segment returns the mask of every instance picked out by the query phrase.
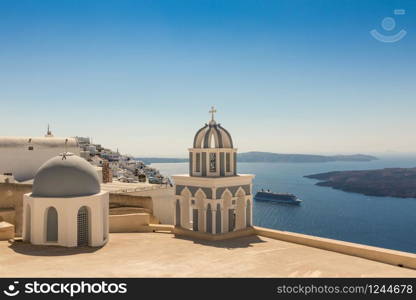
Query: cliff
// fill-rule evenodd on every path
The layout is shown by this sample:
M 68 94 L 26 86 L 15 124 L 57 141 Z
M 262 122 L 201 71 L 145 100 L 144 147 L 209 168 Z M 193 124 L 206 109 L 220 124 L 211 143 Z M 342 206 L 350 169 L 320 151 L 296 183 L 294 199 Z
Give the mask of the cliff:
M 309 175 L 304 177 L 321 180 L 316 185 L 330 187 L 340 190 L 374 196 L 385 196 L 405 198 L 416 198 L 416 168 L 388 168 L 384 169 L 355 171 L 339 171 Z

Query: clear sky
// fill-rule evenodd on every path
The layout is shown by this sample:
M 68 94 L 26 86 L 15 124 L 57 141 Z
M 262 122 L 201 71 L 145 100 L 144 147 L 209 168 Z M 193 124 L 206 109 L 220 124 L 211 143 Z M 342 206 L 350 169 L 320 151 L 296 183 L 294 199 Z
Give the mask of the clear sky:
M 190 1 L 86 1 L 48 1 L 0 0 L 0 135 L 36 136 L 44 134 L 48 122 L 56 136 L 90 136 L 96 142 L 123 152 L 141 156 L 185 156 L 195 133 L 209 118 L 208 110 L 212 104 L 218 108 L 217 121 L 230 131 L 240 152 L 257 150 L 285 153 L 339 153 L 416 152 L 416 1 L 350 0 Z M 408 35 L 396 43 L 382 43 L 370 35 L 372 28 L 387 36 L 406 30 Z M 381 23 L 386 16 L 396 20 L 396 27 L 388 32 Z M 393 15 L 394 9 L 405 9 L 405 15 Z

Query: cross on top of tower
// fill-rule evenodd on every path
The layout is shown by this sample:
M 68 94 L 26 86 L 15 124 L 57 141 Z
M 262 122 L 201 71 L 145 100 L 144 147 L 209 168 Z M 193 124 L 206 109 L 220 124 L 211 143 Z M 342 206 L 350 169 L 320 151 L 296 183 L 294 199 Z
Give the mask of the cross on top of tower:
M 211 113 L 212 118 L 211 119 L 212 122 L 215 122 L 214 115 L 217 111 L 214 106 L 212 106 L 210 111 L 208 112 Z
M 53 135 L 50 129 L 50 125 L 48 124 L 47 128 L 47 132 L 45 136 L 46 137 L 53 137 Z

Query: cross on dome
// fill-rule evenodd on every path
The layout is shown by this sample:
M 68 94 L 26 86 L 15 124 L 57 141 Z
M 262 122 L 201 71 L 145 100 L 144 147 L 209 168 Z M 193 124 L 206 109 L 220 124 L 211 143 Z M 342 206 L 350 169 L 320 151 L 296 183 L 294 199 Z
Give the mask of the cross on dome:
M 212 106 L 210 111 L 208 112 L 211 113 L 211 118 L 212 116 L 211 121 L 211 122 L 215 122 L 214 115 L 217 111 L 214 106 Z
M 46 137 L 53 137 L 53 135 L 50 129 L 50 125 L 48 124 L 47 128 L 47 132 L 45 136 Z
M 217 111 L 213 105 L 209 111 L 210 115 L 211 113 L 211 118 L 210 122 L 205 124 L 205 126 L 199 129 L 196 134 L 194 138 L 193 148 L 199 148 L 203 149 L 210 148 L 233 148 L 233 144 L 231 136 L 228 131 L 215 121 L 215 114 Z M 213 141 L 213 143 L 210 142 Z

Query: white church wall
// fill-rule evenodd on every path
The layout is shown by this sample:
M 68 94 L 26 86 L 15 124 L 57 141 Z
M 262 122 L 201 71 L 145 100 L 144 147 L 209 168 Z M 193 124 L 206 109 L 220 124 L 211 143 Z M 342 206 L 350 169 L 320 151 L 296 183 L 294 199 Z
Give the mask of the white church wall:
M 89 230 L 90 234 L 89 241 L 89 245 L 93 247 L 101 246 L 106 243 L 108 239 L 103 239 L 104 236 L 108 238 L 108 220 L 109 196 L 108 192 L 100 192 L 99 194 L 83 197 L 59 198 L 32 198 L 30 193 L 24 195 L 23 205 L 24 209 L 23 218 L 23 239 L 37 245 L 56 245 L 68 247 L 76 247 L 78 242 L 77 231 L 77 217 L 78 211 L 81 207 L 86 206 L 89 212 Z M 58 242 L 47 242 L 46 237 L 47 211 L 49 207 L 54 207 L 58 213 Z M 27 205 L 30 205 L 30 217 L 27 216 L 28 212 Z M 30 219 L 30 226 L 26 225 Z M 106 230 L 106 235 L 103 230 Z
M 159 219 L 162 224 L 173 224 L 174 220 L 174 212 L 171 208 L 170 204 L 174 198 L 174 188 L 167 188 L 165 189 L 160 189 L 151 191 L 151 195 L 153 203 L 153 215 Z
M 174 188 L 170 187 L 165 188 L 161 188 L 149 190 L 146 190 L 134 192 L 134 195 L 137 196 L 151 197 L 152 201 L 152 207 L 153 215 L 163 224 L 167 224 L 174 225 L 174 210 L 172 210 L 172 203 L 175 198 L 174 195 Z
M 51 158 L 67 151 L 79 156 L 80 152 L 77 142 L 74 138 L 68 138 L 67 146 L 65 146 L 65 138 L 43 137 L 37 138 L 16 138 L 0 137 L 0 174 L 8 173 L 12 173 L 14 178 L 18 181 L 25 181 L 33 178 L 36 172 L 42 164 Z M 33 147 L 33 150 L 29 150 L 29 147 Z

